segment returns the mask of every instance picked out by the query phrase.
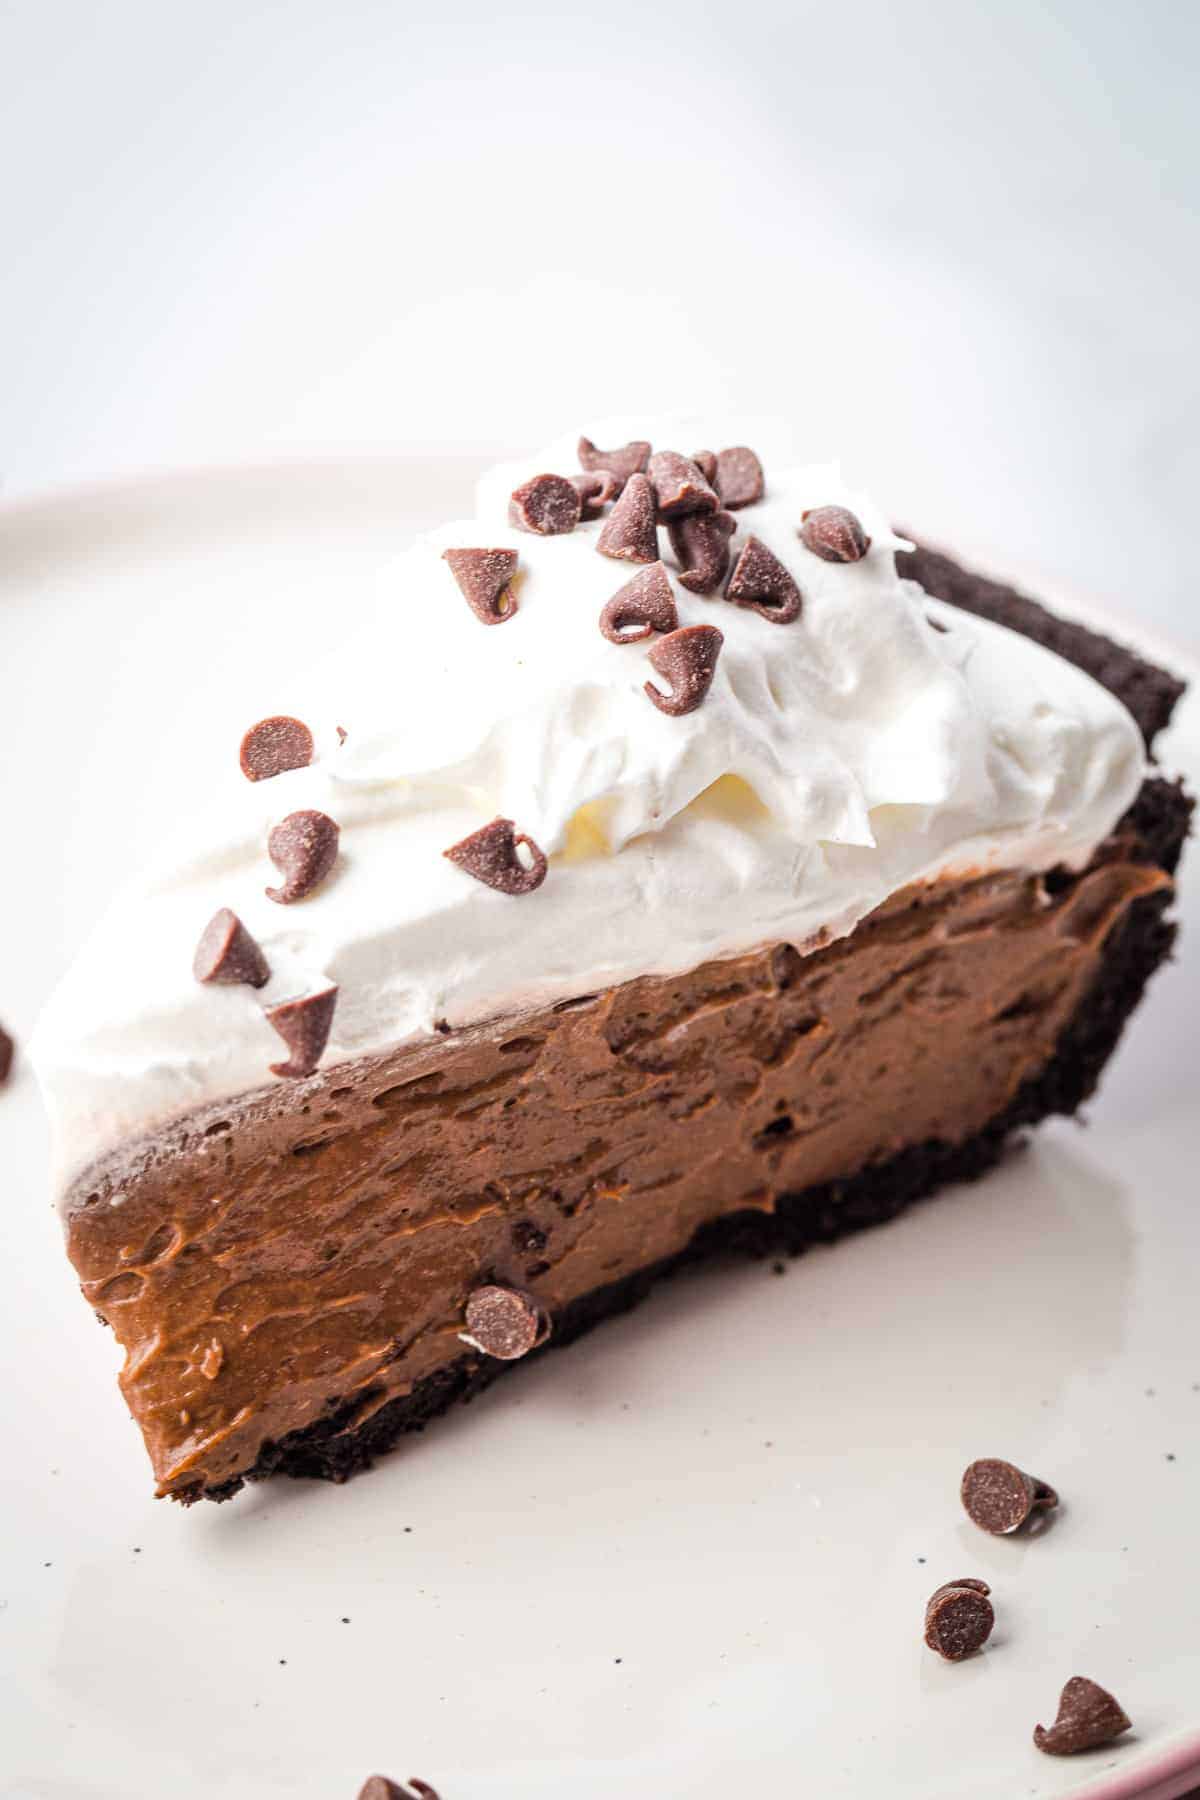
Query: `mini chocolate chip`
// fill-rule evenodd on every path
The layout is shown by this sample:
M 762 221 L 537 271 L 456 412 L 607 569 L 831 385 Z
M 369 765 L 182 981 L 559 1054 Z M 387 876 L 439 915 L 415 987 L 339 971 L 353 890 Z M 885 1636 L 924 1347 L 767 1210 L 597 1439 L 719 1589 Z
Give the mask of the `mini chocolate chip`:
M 289 904 L 309 894 L 330 872 L 337 857 L 340 833 L 337 824 L 325 813 L 311 808 L 291 813 L 271 830 L 268 840 L 268 856 L 284 878 L 282 886 L 265 890 L 268 897 L 280 904 Z
M 648 563 L 658 560 L 657 515 L 654 489 L 646 474 L 634 473 L 627 480 L 596 541 L 596 548 L 602 554 L 620 560 Z
M 15 1055 L 15 1043 L 12 1036 L 0 1025 L 0 1084 L 4 1083 L 8 1078 L 11 1072 Z
M 960 1491 L 963 1507 L 974 1523 L 993 1535 L 1007 1535 L 1019 1529 L 1036 1510 L 1057 1507 L 1057 1493 L 1045 1483 L 1027 1474 L 1011 1463 L 998 1459 L 979 1459 L 969 1465 L 962 1477 Z
M 437 1793 L 431 1786 L 418 1778 L 409 1778 L 408 1786 L 402 1786 L 381 1775 L 373 1775 L 364 1783 L 356 1800 L 439 1800 Z
M 313 758 L 314 742 L 311 731 L 302 721 L 281 714 L 261 720 L 245 733 L 240 746 L 239 759 L 242 772 L 251 781 L 270 779 L 284 772 L 310 765 Z
M 651 445 L 648 441 L 634 440 L 620 448 L 609 451 L 600 451 L 587 437 L 580 437 L 577 452 L 581 469 L 590 472 L 601 470 L 610 471 L 617 481 L 619 492 L 633 474 L 645 473 L 651 453 Z
M 1055 1724 L 1049 1730 L 1038 1723 L 1033 1734 L 1036 1747 L 1048 1755 L 1068 1755 L 1096 1747 L 1112 1740 L 1131 1728 L 1131 1721 L 1111 1694 L 1089 1678 L 1073 1676 L 1065 1684 L 1061 1692 Z
M 464 1341 L 488 1355 L 501 1360 L 514 1360 L 525 1355 L 545 1341 L 550 1331 L 549 1319 L 536 1300 L 523 1291 L 498 1285 L 486 1285 L 475 1290 L 468 1299 L 465 1311 L 466 1330 L 460 1334 Z
M 868 551 L 871 541 L 852 512 L 842 506 L 828 505 L 803 512 L 800 535 L 807 548 L 825 561 L 845 563 L 860 560 Z
M 193 974 L 200 983 L 245 984 L 258 988 L 266 984 L 270 976 L 269 964 L 260 947 L 233 911 L 222 907 L 212 918 L 201 936 L 194 955 Z
M 286 1001 L 266 1009 L 265 1017 L 283 1040 L 290 1053 L 287 1062 L 269 1065 L 272 1073 L 280 1077 L 301 1078 L 314 1073 L 327 1044 L 338 995 L 338 987 L 334 985 L 315 993 Z
M 717 457 L 714 483 L 723 507 L 732 511 L 760 501 L 764 493 L 764 477 L 761 462 L 754 451 L 744 446 L 734 446 L 722 450 Z
M 747 540 L 738 558 L 725 591 L 726 599 L 775 623 L 784 624 L 794 621 L 801 611 L 802 599 L 798 585 L 781 561 L 758 538 L 751 536 Z
M 694 451 L 690 459 L 700 470 L 706 482 L 712 487 L 716 486 L 717 457 L 715 453 L 707 450 Z
M 581 507 L 580 519 L 584 521 L 592 520 L 600 516 L 604 507 L 614 501 L 620 492 L 623 485 L 610 470 L 603 469 L 568 477 L 579 496 Z
M 613 643 L 639 642 L 655 633 L 669 633 L 678 629 L 678 616 L 668 574 L 663 563 L 659 561 L 638 572 L 605 604 L 600 616 L 600 630 Z
M 973 1578 L 962 1578 L 939 1587 L 928 1600 L 925 1615 L 924 1638 L 927 1645 L 947 1660 L 960 1660 L 980 1649 L 990 1635 L 994 1625 L 994 1612 L 988 1597 L 991 1588 L 984 1582 Z
M 711 685 L 719 653 L 724 640 L 721 631 L 709 624 L 682 628 L 656 641 L 648 653 L 651 666 L 671 684 L 671 694 L 665 695 L 647 680 L 643 690 L 659 710 L 673 716 L 683 715 L 696 709 L 704 699 Z
M 538 535 L 559 535 L 571 532 L 581 520 L 581 496 L 569 479 L 554 474 L 542 473 L 531 478 L 512 492 L 509 505 L 509 521 L 519 528 Z
M 475 879 L 500 892 L 515 896 L 530 893 L 540 886 L 547 874 L 547 859 L 535 842 L 526 834 L 517 831 L 513 821 L 499 817 L 444 851 L 443 855 Z M 527 868 L 516 854 L 520 845 L 527 847 L 533 864 Z
M 692 460 L 674 451 L 655 452 L 650 459 L 647 473 L 654 488 L 659 519 L 667 519 L 697 512 L 715 511 L 719 504 L 717 494 L 706 480 L 703 473 Z
M 731 513 L 721 510 L 716 512 L 691 514 L 668 522 L 668 536 L 678 564 L 680 585 L 698 594 L 708 594 L 716 591 L 728 570 L 730 554 L 729 539 L 736 529 L 736 521 Z
M 518 553 L 510 548 L 450 548 L 442 553 L 462 594 L 477 617 L 486 624 L 502 623 L 515 616 L 519 606 L 509 587 L 518 567 Z

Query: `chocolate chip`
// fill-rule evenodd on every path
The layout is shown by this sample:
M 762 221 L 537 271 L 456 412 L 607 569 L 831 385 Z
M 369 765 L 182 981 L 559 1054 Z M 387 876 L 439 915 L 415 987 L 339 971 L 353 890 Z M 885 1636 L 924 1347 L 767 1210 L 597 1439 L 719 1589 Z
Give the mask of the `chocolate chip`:
M 596 548 L 602 554 L 620 560 L 648 563 L 658 560 L 657 515 L 654 489 L 646 474 L 634 473 L 627 480 L 596 542 Z
M 671 684 L 671 692 L 666 696 L 649 681 L 644 684 L 646 694 L 660 711 L 675 716 L 691 712 L 701 704 L 711 685 L 719 653 L 724 640 L 721 631 L 709 624 L 682 628 L 655 642 L 648 654 L 652 667 Z
M 4 1083 L 8 1078 L 11 1072 L 15 1055 L 15 1043 L 12 1036 L 0 1025 L 0 1084 Z
M 270 1065 L 271 1072 L 279 1077 L 298 1078 L 314 1073 L 327 1044 L 339 989 L 334 985 L 313 994 L 285 1001 L 266 1009 L 265 1017 L 283 1040 L 290 1052 L 287 1062 Z
M 504 622 L 516 615 L 518 605 L 509 585 L 517 572 L 518 552 L 505 548 L 446 549 L 443 555 L 463 595 L 477 617 L 487 625 Z
M 857 517 L 845 507 L 829 505 L 803 512 L 800 535 L 807 548 L 825 561 L 845 563 L 860 560 L 868 551 L 871 540 L 865 533 Z
M 991 1588 L 984 1582 L 973 1578 L 962 1578 L 937 1588 L 926 1606 L 924 1634 L 926 1644 L 947 1660 L 960 1660 L 979 1650 L 990 1635 L 994 1625 L 994 1612 L 988 1597 Z
M 969 1465 L 962 1476 L 960 1492 L 963 1506 L 974 1523 L 994 1535 L 1007 1535 L 1019 1529 L 1035 1511 L 1058 1506 L 1058 1496 L 1052 1488 L 1008 1462 L 998 1459 L 979 1459 Z
M 546 1340 L 550 1331 L 549 1319 L 534 1298 L 523 1291 L 498 1285 L 487 1285 L 476 1289 L 468 1299 L 465 1311 L 466 1330 L 460 1336 L 474 1347 L 499 1360 L 514 1360 L 523 1356 Z
M 519 528 L 538 535 L 560 535 L 574 530 L 581 517 L 581 497 L 571 481 L 555 474 L 543 473 L 533 477 L 514 490 L 510 497 L 508 520 Z
M 751 536 L 743 547 L 726 588 L 726 599 L 775 623 L 784 624 L 794 621 L 801 611 L 802 599 L 799 587 L 784 565 L 758 538 Z
M 663 563 L 659 561 L 639 572 L 606 603 L 600 615 L 600 630 L 613 643 L 639 642 L 656 632 L 669 633 L 678 629 L 678 616 L 668 574 Z
M 241 741 L 239 759 L 242 772 L 251 781 L 270 779 L 284 772 L 310 765 L 313 759 L 314 743 L 311 731 L 302 721 L 285 715 L 264 718 L 248 730 Z
M 1088 1678 L 1074 1676 L 1065 1683 L 1060 1696 L 1055 1724 L 1048 1729 L 1038 1723 L 1033 1734 L 1036 1747 L 1050 1755 L 1068 1755 L 1093 1748 L 1114 1739 L 1131 1728 L 1131 1721 L 1111 1694 Z
M 270 831 L 268 842 L 268 856 L 284 878 L 282 887 L 265 889 L 267 896 L 279 904 L 289 904 L 307 895 L 328 875 L 336 860 L 339 842 L 339 826 L 327 815 L 312 808 L 291 813 Z
M 697 512 L 715 511 L 719 504 L 717 494 L 706 480 L 703 473 L 692 460 L 675 451 L 656 452 L 650 459 L 647 472 L 655 491 L 658 514 L 662 520 Z
M 668 536 L 679 567 L 679 580 L 684 587 L 697 594 L 708 594 L 716 591 L 727 572 L 730 554 L 729 539 L 736 529 L 736 521 L 729 512 L 694 513 L 668 522 Z
M 603 508 L 614 501 L 620 492 L 623 485 L 610 470 L 603 469 L 592 472 L 568 477 L 579 496 L 581 507 L 580 519 L 587 522 L 600 516 Z
M 732 511 L 760 501 L 764 493 L 764 477 L 761 463 L 755 452 L 744 446 L 733 446 L 720 451 L 716 460 L 715 486 L 723 507 Z
M 233 911 L 222 907 L 212 918 L 201 936 L 194 955 L 193 972 L 198 983 L 247 984 L 259 989 L 270 979 L 270 969 L 263 951 Z
M 437 1793 L 431 1786 L 418 1778 L 409 1778 L 408 1787 L 402 1786 L 381 1775 L 373 1775 L 364 1783 L 356 1800 L 439 1800 Z
M 601 452 L 587 437 L 580 437 L 577 452 L 581 469 L 590 472 L 598 470 L 609 470 L 617 481 L 619 492 L 632 475 L 645 472 L 650 458 L 651 445 L 648 441 L 635 440 L 618 449 Z
M 700 470 L 705 480 L 710 486 L 715 487 L 717 466 L 717 455 L 709 450 L 694 451 L 690 459 Z
M 518 832 L 512 820 L 499 817 L 444 851 L 443 855 L 477 880 L 500 892 L 514 896 L 530 893 L 540 886 L 547 874 L 547 858 L 528 834 Z M 527 868 L 517 855 L 518 846 L 527 847 L 533 864 Z

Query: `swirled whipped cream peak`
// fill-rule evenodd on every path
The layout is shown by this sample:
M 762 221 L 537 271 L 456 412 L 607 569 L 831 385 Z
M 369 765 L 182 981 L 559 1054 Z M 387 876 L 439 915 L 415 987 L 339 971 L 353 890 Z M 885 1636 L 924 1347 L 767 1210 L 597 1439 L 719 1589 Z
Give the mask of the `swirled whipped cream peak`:
M 662 710 L 646 683 L 670 699 L 668 633 L 615 642 L 599 628 L 605 604 L 646 565 L 597 550 L 615 507 L 545 536 L 514 521 L 511 496 L 540 474 L 579 475 L 576 434 L 481 481 L 474 516 L 432 530 L 385 568 L 371 591 L 338 603 L 345 639 L 297 689 L 313 760 L 267 779 L 247 780 L 229 741 L 199 746 L 211 764 L 211 806 L 152 853 L 141 876 L 119 895 L 45 1013 L 34 1051 L 57 1131 L 59 1182 L 201 1104 L 273 1085 L 284 1048 L 273 1008 L 338 989 L 320 1069 L 445 1031 L 785 940 L 799 946 L 843 934 L 900 887 L 943 876 L 1084 862 L 1131 802 L 1145 769 L 1141 737 L 1126 709 L 1082 672 L 1022 636 L 931 600 L 897 573 L 889 518 L 829 464 L 791 466 L 751 435 L 697 420 L 598 424 L 588 436 L 604 451 L 637 439 L 684 455 L 748 444 L 763 456 L 764 493 L 744 504 L 700 495 L 735 573 L 768 566 L 800 592 L 796 617 L 725 599 L 728 575 L 708 595 L 691 591 L 678 516 L 658 525 L 656 545 L 680 630 L 715 625 L 721 640 L 706 692 L 690 710 Z M 504 889 L 446 852 L 500 817 L 546 859 L 545 879 Z M 218 911 L 229 908 L 266 960 L 267 981 L 200 982 L 192 971 L 195 946 Z M 294 814 L 321 813 L 339 829 L 316 882 L 281 902 L 276 828 L 288 820 L 292 856 L 310 854 Z M 501 617 L 485 623 L 444 553 L 472 549 L 511 552 Z M 851 514 L 866 554 L 831 561 L 801 535 L 805 515 L 832 506 Z

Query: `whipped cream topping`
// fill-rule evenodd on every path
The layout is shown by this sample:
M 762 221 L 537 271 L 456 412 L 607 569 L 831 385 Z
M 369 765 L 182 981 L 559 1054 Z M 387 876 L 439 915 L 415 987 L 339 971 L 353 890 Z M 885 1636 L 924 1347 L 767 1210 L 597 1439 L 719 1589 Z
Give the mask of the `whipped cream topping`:
M 601 607 L 637 569 L 595 553 L 602 519 L 545 539 L 507 524 L 508 494 L 531 473 L 577 471 L 574 436 L 483 479 L 475 517 L 434 530 L 393 563 L 357 607 L 344 644 L 314 675 L 297 710 L 317 739 L 313 765 L 252 784 L 237 770 L 237 744 L 211 743 L 212 809 L 167 843 L 116 901 L 47 1009 L 33 1051 L 54 1121 L 60 1187 L 104 1154 L 201 1104 L 269 1085 L 282 1048 L 263 1009 L 336 982 L 340 992 L 322 1068 L 452 1028 L 585 994 L 640 975 L 674 973 L 783 938 L 798 945 L 845 933 L 900 886 L 939 875 L 1084 862 L 1131 802 L 1145 771 L 1141 737 L 1125 708 L 1086 675 L 1025 638 L 932 601 L 895 571 L 896 538 L 883 514 L 832 466 L 766 467 L 765 499 L 738 512 L 733 557 L 752 532 L 783 561 L 803 590 L 803 613 L 788 626 L 673 584 L 680 624 L 718 624 L 725 639 L 710 692 L 696 712 L 667 717 L 645 698 L 651 641 L 614 645 L 598 629 Z M 308 807 L 328 813 L 341 827 L 339 862 L 315 893 L 286 907 L 269 900 L 268 831 L 287 814 Z M 441 854 L 498 814 L 512 819 L 550 858 L 545 883 L 519 898 L 492 891 Z M 198 985 L 191 954 L 212 913 L 232 907 L 262 947 L 273 971 L 267 987 Z M 467 606 L 441 553 L 448 547 L 508 547 L 519 552 L 516 617 L 488 627 Z M 872 540 L 859 563 L 824 563 L 797 535 L 804 510 L 829 503 L 851 508 Z M 590 434 L 605 448 L 639 436 L 686 452 L 755 439 L 695 424 L 616 421 Z M 660 554 L 675 576 L 665 529 Z

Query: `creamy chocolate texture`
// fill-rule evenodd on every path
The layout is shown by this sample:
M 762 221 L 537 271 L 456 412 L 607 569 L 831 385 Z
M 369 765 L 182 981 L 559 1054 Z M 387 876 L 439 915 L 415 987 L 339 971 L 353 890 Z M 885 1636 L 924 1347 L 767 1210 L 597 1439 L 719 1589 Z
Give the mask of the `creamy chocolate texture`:
M 89 1299 L 127 1352 L 121 1387 L 147 1442 L 161 1493 L 188 1499 L 228 1489 L 270 1443 L 337 1411 L 347 1431 L 448 1366 L 479 1355 L 461 1340 L 470 1295 L 488 1283 L 527 1293 L 550 1319 L 579 1297 L 672 1256 L 717 1217 L 774 1209 L 778 1199 L 930 1140 L 963 1141 L 986 1126 L 1048 1057 L 1101 970 L 1103 942 L 1135 901 L 1169 887 L 1163 872 L 1135 861 L 1102 860 L 1081 876 L 1050 882 L 1018 872 L 930 884 L 893 897 L 847 939 L 807 953 L 783 944 L 672 978 L 646 978 L 521 1017 L 478 1026 L 200 1111 L 146 1143 L 143 1163 L 112 1206 L 114 1181 L 96 1168 L 72 1191 L 68 1245 Z

